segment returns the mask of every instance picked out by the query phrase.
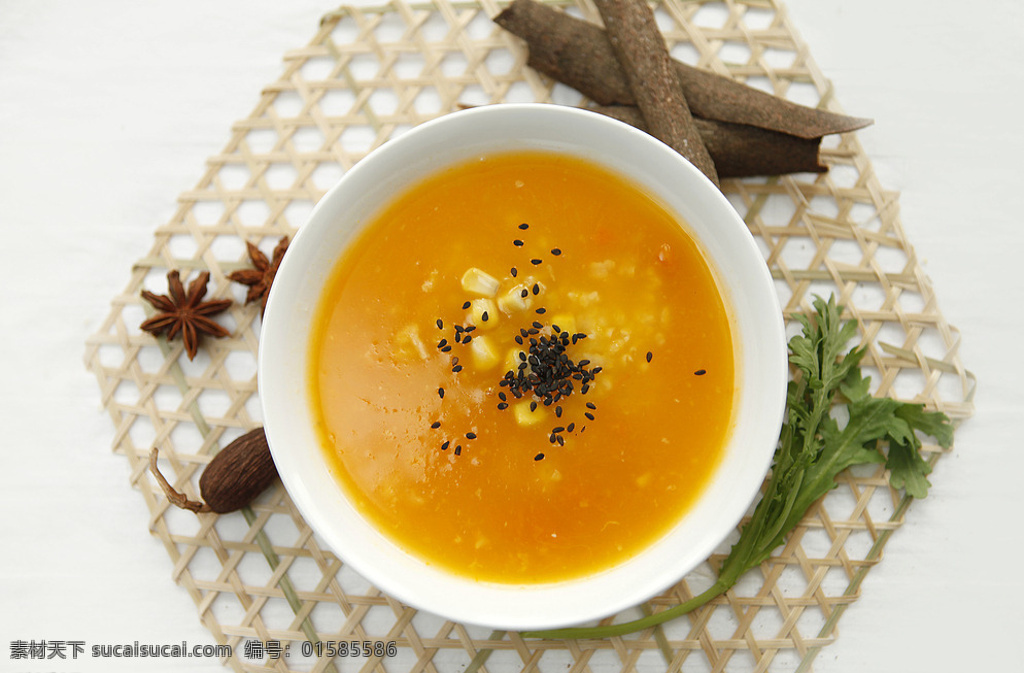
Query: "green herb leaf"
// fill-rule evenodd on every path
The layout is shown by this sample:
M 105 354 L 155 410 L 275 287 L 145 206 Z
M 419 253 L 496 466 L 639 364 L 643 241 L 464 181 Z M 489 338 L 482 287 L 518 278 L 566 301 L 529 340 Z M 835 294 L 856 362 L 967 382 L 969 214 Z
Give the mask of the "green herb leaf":
M 790 361 L 796 371 L 787 391 L 787 411 L 766 489 L 721 568 L 718 580 L 702 594 L 670 609 L 629 622 L 600 627 L 561 629 L 522 633 L 527 637 L 568 638 L 601 638 L 627 634 L 660 624 L 696 609 L 731 588 L 743 574 L 769 558 L 804 517 L 811 506 L 836 486 L 836 475 L 853 465 L 885 462 L 890 474 L 890 484 L 914 497 L 924 497 L 930 485 L 925 477 L 932 469 L 920 454 L 921 442 L 917 433 L 931 435 L 946 449 L 952 444 L 952 427 L 944 413 L 926 412 L 923 406 L 870 395 L 870 379 L 863 376 L 858 366 L 865 349 L 845 350 L 857 331 L 855 322 L 841 322 L 841 309 L 831 296 L 827 301 L 816 297 L 814 316 L 798 316 L 803 332 L 789 341 Z M 848 420 L 842 426 L 831 413 L 841 395 Z
M 941 447 L 947 449 L 952 446 L 953 438 L 953 427 L 946 415 L 940 412 L 928 412 L 924 410 L 924 406 L 919 404 L 903 404 L 896 412 L 899 417 L 903 419 L 913 428 L 936 439 Z
M 890 441 L 888 457 L 886 465 L 890 472 L 890 484 L 895 488 L 903 488 L 908 495 L 918 498 L 926 497 L 930 483 L 925 476 L 931 472 L 931 467 L 921 456 L 917 449 L 914 445 Z
M 930 483 L 926 477 L 931 471 L 931 466 L 920 453 L 921 444 L 917 432 L 933 436 L 942 448 L 948 448 L 952 445 L 953 431 L 948 418 L 942 413 L 925 411 L 923 405 L 903 404 L 894 413 L 905 425 L 906 429 L 899 433 L 890 431 L 888 438 L 889 445 L 886 466 L 890 473 L 890 483 L 895 489 L 903 488 L 907 494 L 917 498 L 926 497 Z

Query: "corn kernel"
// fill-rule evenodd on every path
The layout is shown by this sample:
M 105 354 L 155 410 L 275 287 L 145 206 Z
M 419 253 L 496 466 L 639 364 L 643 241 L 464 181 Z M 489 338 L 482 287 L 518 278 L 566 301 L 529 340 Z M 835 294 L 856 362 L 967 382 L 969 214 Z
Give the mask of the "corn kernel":
M 532 295 L 528 291 L 526 297 L 522 296 L 524 290 L 529 290 L 525 285 L 520 284 L 512 288 L 498 298 L 497 303 L 499 309 L 507 314 L 511 314 L 516 311 L 520 311 L 528 309 L 532 303 Z
M 514 416 L 518 424 L 522 426 L 532 426 L 544 420 L 547 415 L 545 408 L 538 404 L 535 409 L 531 411 L 531 407 L 532 401 L 525 400 L 514 405 L 513 407 Z
M 521 361 L 519 357 L 519 352 L 525 352 L 525 350 L 516 349 L 512 349 L 506 354 L 505 363 L 505 369 L 506 371 L 519 369 L 518 368 Z
M 489 298 L 480 298 L 471 300 L 469 320 L 470 323 L 477 326 L 482 329 L 493 327 L 498 321 L 498 309 L 495 301 Z
M 499 281 L 479 268 L 471 267 L 462 275 L 461 284 L 463 289 L 468 292 L 485 297 L 494 297 L 497 293 L 499 286 Z
M 420 335 L 419 325 L 414 324 L 410 324 L 403 329 L 397 336 L 396 343 L 397 344 L 396 355 L 406 359 L 412 359 L 415 355 L 424 360 L 428 359 L 428 351 Z
M 496 347 L 491 339 L 486 336 L 477 336 L 472 340 L 470 348 L 474 364 L 479 369 L 490 369 L 498 364 L 500 360 L 500 356 Z
M 573 334 L 577 333 L 577 324 L 574 316 L 570 314 L 561 313 L 552 316 L 550 321 L 552 325 L 557 325 L 561 331 Z

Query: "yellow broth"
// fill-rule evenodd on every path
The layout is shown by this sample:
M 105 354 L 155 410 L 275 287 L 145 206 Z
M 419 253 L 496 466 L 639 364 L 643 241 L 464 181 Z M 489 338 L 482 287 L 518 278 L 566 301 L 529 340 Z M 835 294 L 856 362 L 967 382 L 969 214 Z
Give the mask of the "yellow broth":
M 674 217 L 631 182 L 584 161 L 541 151 L 489 156 L 444 170 L 394 198 L 344 255 L 326 284 L 311 340 L 311 392 L 327 463 L 363 514 L 396 543 L 427 562 L 473 579 L 504 583 L 550 582 L 588 575 L 627 560 L 667 532 L 695 502 L 718 463 L 729 430 L 734 394 L 734 351 L 727 311 L 705 258 Z

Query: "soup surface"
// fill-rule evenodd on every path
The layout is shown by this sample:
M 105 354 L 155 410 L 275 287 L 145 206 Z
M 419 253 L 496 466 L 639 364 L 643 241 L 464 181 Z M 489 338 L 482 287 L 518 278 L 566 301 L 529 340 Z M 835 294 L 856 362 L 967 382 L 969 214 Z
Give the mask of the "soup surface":
M 489 156 L 447 169 L 400 195 L 363 232 L 330 276 L 317 314 L 311 346 L 311 396 L 329 465 L 365 515 L 392 539 L 418 557 L 463 576 L 500 583 L 540 583 L 588 575 L 627 560 L 669 530 L 695 501 L 717 464 L 729 430 L 734 393 L 734 351 L 726 308 L 701 252 L 672 215 L 630 183 L 588 162 L 541 152 Z

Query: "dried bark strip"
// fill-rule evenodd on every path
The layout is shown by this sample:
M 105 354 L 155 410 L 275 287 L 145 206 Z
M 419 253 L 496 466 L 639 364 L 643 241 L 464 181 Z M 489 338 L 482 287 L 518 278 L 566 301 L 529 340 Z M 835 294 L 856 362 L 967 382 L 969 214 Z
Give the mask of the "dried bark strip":
M 528 66 L 576 89 L 599 105 L 635 105 L 636 101 L 620 64 L 605 32 L 599 26 L 530 0 L 516 0 L 493 19 L 498 25 L 525 41 L 529 49 Z M 857 130 L 871 124 L 872 120 L 841 115 L 796 104 L 719 75 L 701 70 L 673 60 L 676 75 L 692 114 L 700 118 L 754 126 L 807 139 Z
M 820 139 L 806 139 L 750 126 L 695 118 L 694 123 L 716 167 L 720 179 L 781 175 L 796 173 L 819 173 L 827 171 L 827 167 L 821 164 L 819 158 Z M 646 131 L 644 119 L 638 108 L 631 106 L 595 106 L 590 109 L 612 117 Z
M 828 167 L 820 162 L 820 138 L 807 139 L 746 125 L 695 118 L 694 122 L 709 153 L 716 166 L 720 179 L 775 176 L 796 173 L 827 173 Z M 644 132 L 648 132 L 641 112 L 634 106 L 592 106 L 586 109 L 606 115 L 633 126 Z M 458 109 L 469 109 L 477 106 L 457 104 Z
M 609 41 L 624 71 L 630 88 L 645 121 L 648 132 L 672 147 L 692 163 L 717 185 L 720 181 L 715 166 L 696 128 L 690 110 L 675 73 L 667 47 L 655 21 L 653 11 L 645 0 L 594 0 L 603 20 Z

